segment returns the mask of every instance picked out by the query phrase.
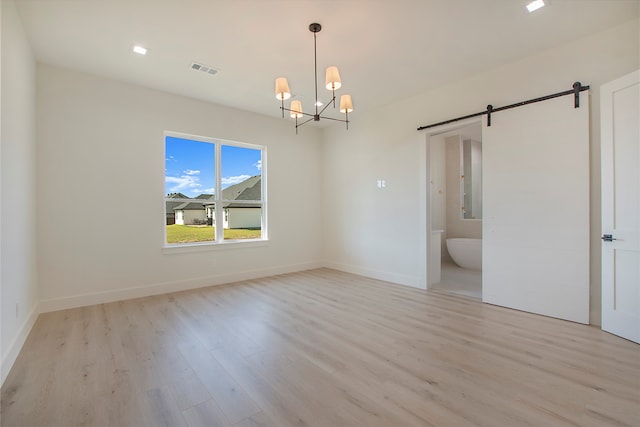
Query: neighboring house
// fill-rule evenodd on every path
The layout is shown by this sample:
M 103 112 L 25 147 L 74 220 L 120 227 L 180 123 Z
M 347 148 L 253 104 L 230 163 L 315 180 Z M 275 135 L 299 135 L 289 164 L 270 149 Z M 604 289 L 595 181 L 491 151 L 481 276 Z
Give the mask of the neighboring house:
M 201 194 L 194 198 L 197 200 L 202 200 L 203 202 L 199 204 L 200 208 L 202 211 L 202 219 L 203 223 L 209 226 L 213 226 L 213 219 L 210 215 L 209 208 L 207 208 L 206 202 L 215 196 L 212 194 Z M 197 219 L 200 221 L 200 218 Z
M 262 201 L 261 175 L 255 175 L 237 184 L 228 187 L 222 191 L 223 203 L 223 229 L 260 229 L 262 221 L 262 203 L 251 203 L 251 201 Z M 176 201 L 166 201 L 166 209 L 167 225 L 175 224 L 182 225 L 215 225 L 214 201 L 215 197 L 211 194 L 202 194 L 194 198 L 190 198 L 182 193 L 170 193 L 166 199 L 176 199 Z
M 222 197 L 225 202 L 223 206 L 224 211 L 223 218 L 223 228 L 228 229 L 260 229 L 262 220 L 262 210 L 261 203 L 245 203 L 239 202 L 235 203 L 232 201 L 257 201 L 262 200 L 261 189 L 261 175 L 257 175 L 239 183 L 226 188 L 222 192 Z M 214 205 L 212 201 L 209 203 L 205 203 L 207 220 L 215 226 Z
M 166 225 L 174 224 L 185 225 L 203 225 L 207 224 L 206 210 L 201 200 L 207 200 L 211 198 L 212 194 L 202 194 L 194 198 L 191 198 L 181 193 L 169 193 L 166 198 L 169 199 L 176 199 L 176 201 L 166 201 Z M 185 202 L 185 199 L 190 200 Z
M 175 218 L 175 214 L 174 209 L 185 202 L 181 201 L 166 201 L 166 207 L 165 211 L 166 215 L 166 225 L 171 225 L 176 223 Z M 189 197 L 181 193 L 171 193 L 166 196 L 167 199 L 188 199 Z
M 194 198 L 196 200 L 208 200 L 212 198 L 213 196 L 213 194 L 201 194 Z
M 203 225 L 207 223 L 205 209 L 202 202 L 184 202 L 174 208 L 175 218 L 175 224 L 182 225 Z

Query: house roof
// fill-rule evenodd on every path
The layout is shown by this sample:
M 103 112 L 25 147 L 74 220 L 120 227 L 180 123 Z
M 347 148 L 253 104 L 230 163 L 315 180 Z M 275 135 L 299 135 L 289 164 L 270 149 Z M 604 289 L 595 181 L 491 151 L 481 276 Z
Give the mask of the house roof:
M 202 211 L 204 208 L 204 204 L 201 202 L 184 202 L 173 208 L 174 211 L 179 210 L 197 210 Z
M 166 202 L 166 213 L 169 214 L 173 214 L 175 208 L 180 205 L 185 203 L 181 202 Z
M 261 194 L 262 192 L 261 175 L 255 175 L 241 182 L 228 187 L 222 191 L 222 199 L 226 201 L 238 201 L 242 200 L 253 201 L 262 200 Z M 223 207 L 236 207 L 240 208 L 249 207 L 260 207 L 261 203 L 225 203 Z M 204 205 L 210 205 L 214 203 L 215 196 L 211 195 L 209 198 L 209 202 L 205 202 Z
M 255 175 L 237 184 L 228 187 L 222 191 L 222 200 L 261 200 L 261 175 Z
M 261 200 L 261 175 L 255 175 L 241 182 L 228 187 L 222 191 L 223 200 L 245 200 L 250 201 Z M 169 199 L 190 199 L 195 201 L 166 202 L 166 213 L 178 210 L 202 210 L 207 205 L 213 204 L 215 196 L 211 194 L 201 194 L 192 199 L 181 193 L 171 193 L 166 196 Z M 236 207 L 240 208 L 255 207 L 260 207 L 262 204 L 250 203 L 226 203 L 223 207 Z
M 183 199 L 189 199 L 189 197 L 179 192 L 175 192 L 177 193 L 171 193 L 167 194 L 166 198 Z
M 195 197 L 196 198 L 191 198 L 183 194 L 184 193 L 170 193 L 165 197 L 168 199 L 184 199 L 195 200 L 192 202 L 186 202 L 182 200 L 174 202 L 166 201 L 166 212 L 170 213 L 176 210 L 203 210 L 205 204 L 201 200 L 208 200 L 214 196 L 211 194 L 201 194 Z

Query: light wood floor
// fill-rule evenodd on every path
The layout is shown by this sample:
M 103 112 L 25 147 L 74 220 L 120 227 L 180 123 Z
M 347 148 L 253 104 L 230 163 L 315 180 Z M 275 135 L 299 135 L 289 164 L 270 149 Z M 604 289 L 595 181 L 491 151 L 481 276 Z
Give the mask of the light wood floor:
M 426 292 L 325 269 L 45 314 L 40 316 L 2 389 L 1 426 L 354 426 L 600 426 L 640 426 L 640 346 L 590 327 L 482 304 L 476 300 L 435 291 Z

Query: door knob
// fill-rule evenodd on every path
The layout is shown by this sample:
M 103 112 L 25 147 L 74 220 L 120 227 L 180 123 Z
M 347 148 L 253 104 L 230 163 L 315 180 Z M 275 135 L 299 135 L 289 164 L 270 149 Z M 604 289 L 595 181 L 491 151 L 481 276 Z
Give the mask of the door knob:
M 601 240 L 608 242 L 610 242 L 614 240 L 618 240 L 616 238 L 612 238 L 614 237 L 610 234 L 604 234 L 601 238 Z

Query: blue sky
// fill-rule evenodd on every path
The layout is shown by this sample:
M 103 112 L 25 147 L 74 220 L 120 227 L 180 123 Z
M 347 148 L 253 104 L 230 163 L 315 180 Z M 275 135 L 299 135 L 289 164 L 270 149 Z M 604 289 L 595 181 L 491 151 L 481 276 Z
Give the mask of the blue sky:
M 215 161 L 215 144 L 166 136 L 165 182 L 165 194 L 179 192 L 191 197 L 201 194 L 213 194 L 215 187 L 215 175 L 214 171 Z M 222 145 L 222 188 L 241 182 L 252 176 L 261 174 L 261 150 Z

